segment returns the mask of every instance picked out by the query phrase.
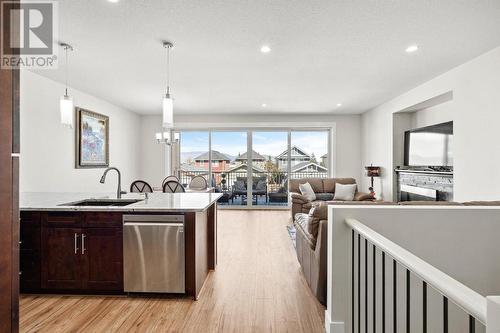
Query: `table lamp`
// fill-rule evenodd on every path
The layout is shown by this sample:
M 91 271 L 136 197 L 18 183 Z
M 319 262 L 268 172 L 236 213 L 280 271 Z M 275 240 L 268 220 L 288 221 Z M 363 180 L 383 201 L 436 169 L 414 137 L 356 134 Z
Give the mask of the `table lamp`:
M 381 167 L 377 166 L 370 165 L 365 167 L 366 172 L 366 176 L 371 178 L 371 185 L 369 188 L 370 194 L 372 194 L 372 196 L 375 196 L 374 187 L 374 177 L 380 177 L 381 175 Z

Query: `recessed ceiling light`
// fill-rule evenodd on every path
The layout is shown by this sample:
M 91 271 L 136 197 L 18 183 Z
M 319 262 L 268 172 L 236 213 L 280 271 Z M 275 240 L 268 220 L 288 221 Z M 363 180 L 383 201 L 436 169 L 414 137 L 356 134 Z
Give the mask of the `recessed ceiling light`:
M 261 106 L 264 108 L 268 107 L 267 106 L 266 102 L 265 104 L 264 102 Z
M 343 105 L 340 103 L 339 103 L 335 106 L 340 107 Z
M 408 53 L 412 53 L 417 51 L 419 48 L 419 46 L 415 44 L 416 45 L 411 45 L 407 47 L 405 51 Z
M 260 50 L 261 50 L 262 53 L 268 53 L 272 50 L 271 49 L 268 45 L 263 45 Z
M 109 2 L 113 3 L 117 3 L 121 0 L 108 0 Z

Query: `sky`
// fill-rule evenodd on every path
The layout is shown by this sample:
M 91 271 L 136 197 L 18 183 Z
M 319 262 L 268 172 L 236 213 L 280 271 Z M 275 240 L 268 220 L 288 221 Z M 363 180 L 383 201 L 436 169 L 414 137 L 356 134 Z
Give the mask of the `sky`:
M 317 159 L 328 152 L 328 131 L 301 131 L 299 132 L 292 132 L 291 141 L 291 145 L 299 147 L 309 154 L 314 153 Z M 277 156 L 287 149 L 287 132 L 271 132 L 253 131 L 253 149 L 261 155 L 266 155 Z M 212 149 L 232 156 L 245 153 L 247 148 L 247 132 L 212 132 Z M 203 152 L 208 151 L 208 132 L 181 132 L 181 153 L 194 152 Z

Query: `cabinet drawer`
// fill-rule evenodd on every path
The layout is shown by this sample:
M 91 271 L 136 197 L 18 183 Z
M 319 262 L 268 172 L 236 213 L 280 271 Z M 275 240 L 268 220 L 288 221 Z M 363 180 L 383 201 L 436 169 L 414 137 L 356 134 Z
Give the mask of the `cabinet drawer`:
M 92 228 L 113 227 L 122 227 L 122 213 L 116 212 L 85 212 L 83 216 L 83 226 L 88 228 L 88 227 Z
M 48 212 L 42 214 L 41 218 L 43 227 L 80 227 L 82 223 L 81 222 L 81 214 L 74 212 Z

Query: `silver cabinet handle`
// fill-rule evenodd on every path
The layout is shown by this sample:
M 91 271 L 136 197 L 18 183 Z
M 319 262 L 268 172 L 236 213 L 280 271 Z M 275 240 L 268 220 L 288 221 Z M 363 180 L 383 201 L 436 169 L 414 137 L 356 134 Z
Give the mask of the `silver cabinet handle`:
M 78 239 L 78 235 L 76 232 L 74 235 L 74 254 L 78 254 L 78 245 L 77 247 Z
M 85 254 L 86 249 L 85 246 L 85 241 L 86 235 L 84 234 L 81 235 L 82 239 L 82 255 Z

